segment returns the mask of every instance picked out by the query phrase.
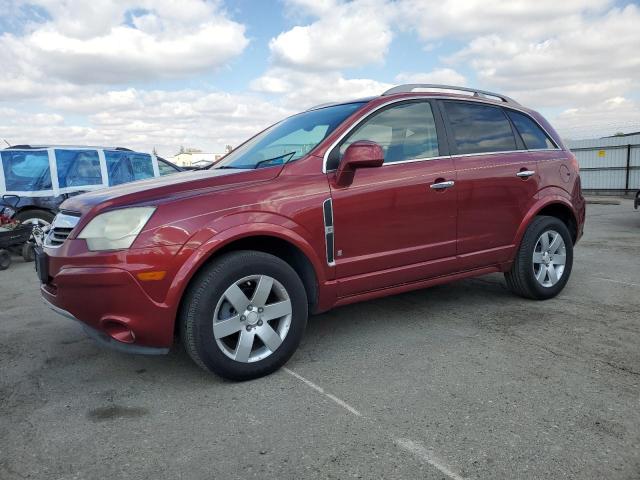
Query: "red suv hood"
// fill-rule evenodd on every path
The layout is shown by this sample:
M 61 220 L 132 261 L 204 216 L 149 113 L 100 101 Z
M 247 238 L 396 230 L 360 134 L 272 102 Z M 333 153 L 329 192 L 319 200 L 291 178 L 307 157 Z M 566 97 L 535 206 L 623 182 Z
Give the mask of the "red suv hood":
M 178 173 L 161 177 L 142 180 L 107 188 L 85 193 L 68 199 L 61 205 L 60 210 L 79 212 L 83 214 L 100 204 L 100 210 L 116 206 L 133 205 L 160 200 L 164 201 L 174 198 L 224 189 L 231 188 L 239 184 L 245 184 L 249 182 L 266 181 L 276 177 L 282 169 L 272 167 L 255 170 L 219 169 L 212 169 Z

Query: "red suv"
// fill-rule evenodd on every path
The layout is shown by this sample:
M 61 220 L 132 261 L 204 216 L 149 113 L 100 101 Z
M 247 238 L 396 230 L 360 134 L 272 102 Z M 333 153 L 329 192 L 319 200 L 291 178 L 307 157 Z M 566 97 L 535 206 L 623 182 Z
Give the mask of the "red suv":
M 323 312 L 333 307 L 494 272 L 504 272 L 509 289 L 526 298 L 544 300 L 561 292 L 571 273 L 574 243 L 582 236 L 585 210 L 576 159 L 541 115 L 500 94 L 448 86 L 406 85 L 393 88 L 378 97 L 320 106 L 287 118 L 254 136 L 209 169 L 136 182 L 80 195 L 65 201 L 36 259 L 43 297 L 57 312 L 82 322 L 89 334 L 104 344 L 135 353 L 166 353 L 178 334 L 194 362 L 229 379 L 246 379 L 268 374 L 286 363 L 301 340 L 309 313 Z

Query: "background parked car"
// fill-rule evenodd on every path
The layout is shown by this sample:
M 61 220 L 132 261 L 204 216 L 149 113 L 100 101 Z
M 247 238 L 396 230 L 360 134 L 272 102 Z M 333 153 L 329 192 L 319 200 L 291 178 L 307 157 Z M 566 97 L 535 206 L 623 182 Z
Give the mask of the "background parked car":
M 181 168 L 163 159 L 150 154 L 133 151 L 122 147 L 110 148 L 106 147 L 44 146 L 18 145 L 0 151 L 0 195 L 18 195 L 21 199 L 15 207 L 15 218 L 23 223 L 28 223 L 46 226 L 52 221 L 61 203 L 69 197 L 88 191 L 148 178 L 161 176 L 181 172 Z

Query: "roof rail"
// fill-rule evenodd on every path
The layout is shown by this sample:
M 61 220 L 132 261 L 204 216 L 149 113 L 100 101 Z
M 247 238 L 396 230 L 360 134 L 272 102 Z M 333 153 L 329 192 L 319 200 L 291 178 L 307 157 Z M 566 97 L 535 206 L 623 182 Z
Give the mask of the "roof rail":
M 384 92 L 381 96 L 385 96 L 400 93 L 406 93 L 411 92 L 417 89 L 451 90 L 473 93 L 473 97 L 493 97 L 505 103 L 510 104 L 519 105 L 519 103 L 505 95 L 496 93 L 473 88 L 436 84 L 404 84 L 392 88 Z

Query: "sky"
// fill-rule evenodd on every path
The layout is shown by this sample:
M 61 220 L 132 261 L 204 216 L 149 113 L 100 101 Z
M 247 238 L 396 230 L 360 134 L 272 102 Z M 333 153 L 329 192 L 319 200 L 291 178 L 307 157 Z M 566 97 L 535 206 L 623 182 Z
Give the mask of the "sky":
M 377 95 L 397 84 L 419 82 L 469 86 L 503 93 L 544 114 L 565 139 L 591 138 L 640 130 L 640 6 L 638 2 L 603 0 L 273 0 L 33 0 L 0 0 L 0 137 L 12 144 L 64 144 L 120 146 L 172 156 L 182 147 L 220 153 L 226 144 L 235 145 L 277 120 L 320 103 Z

